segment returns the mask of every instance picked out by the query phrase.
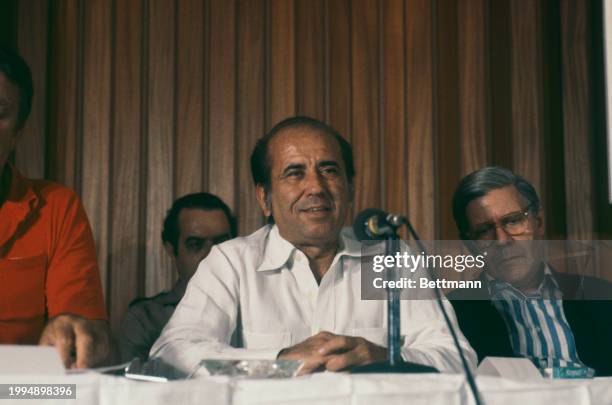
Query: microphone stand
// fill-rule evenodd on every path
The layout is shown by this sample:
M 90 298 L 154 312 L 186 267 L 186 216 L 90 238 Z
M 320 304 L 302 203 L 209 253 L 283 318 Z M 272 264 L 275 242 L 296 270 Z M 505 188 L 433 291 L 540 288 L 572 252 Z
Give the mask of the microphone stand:
M 387 288 L 388 331 L 388 362 L 391 367 L 397 367 L 401 362 L 401 340 L 400 328 L 401 324 L 400 311 L 400 297 L 401 291 L 396 288 Z M 399 240 L 394 229 L 393 235 L 388 237 L 385 242 L 385 253 L 387 257 L 393 255 L 399 251 Z M 397 280 L 397 266 L 392 269 L 387 269 L 387 278 L 390 280 Z
M 400 289 L 387 287 L 387 312 L 388 344 L 387 361 L 359 366 L 352 368 L 350 373 L 438 373 L 438 370 L 433 367 L 410 362 L 403 361 L 401 354 L 401 331 L 400 308 Z M 397 227 L 393 227 L 393 231 L 386 236 L 385 243 L 385 254 L 388 256 L 394 256 L 400 250 L 399 237 L 397 234 Z M 386 270 L 387 277 L 390 281 L 397 279 L 397 267 Z
M 400 251 L 397 230 L 399 226 L 406 225 L 410 234 L 422 252 L 426 253 L 426 249 L 408 218 L 390 214 L 378 209 L 369 208 L 361 212 L 356 218 L 354 224 L 355 235 L 362 241 L 371 240 L 381 240 L 381 235 L 386 237 L 385 253 L 391 256 Z M 387 372 L 402 373 L 431 372 L 438 372 L 435 368 L 402 361 L 401 356 L 400 327 L 400 290 L 387 288 L 388 304 L 388 361 L 381 363 L 375 363 L 354 368 L 351 372 L 362 373 L 383 373 Z M 473 394 L 476 405 L 482 405 L 483 402 L 462 348 L 459 343 L 457 333 L 444 306 L 442 294 L 439 288 L 434 288 L 437 302 L 453 340 L 454 345 L 459 355 L 470 390 Z M 393 271 L 394 280 L 397 273 L 397 265 Z M 390 277 L 389 269 L 386 276 Z

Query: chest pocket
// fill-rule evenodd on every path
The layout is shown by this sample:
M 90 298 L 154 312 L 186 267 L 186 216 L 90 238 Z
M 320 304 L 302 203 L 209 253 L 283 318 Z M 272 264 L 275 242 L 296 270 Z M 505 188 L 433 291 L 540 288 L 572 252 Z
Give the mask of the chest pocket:
M 257 333 L 245 331 L 243 329 L 242 335 L 244 347 L 250 349 L 283 349 L 291 344 L 291 332 L 275 333 Z
M 40 255 L 22 258 L 12 258 L 0 259 L 0 320 L 6 321 L 30 319 L 44 316 L 46 307 L 45 302 L 45 289 L 46 267 L 47 258 L 45 254 L 38 254 Z

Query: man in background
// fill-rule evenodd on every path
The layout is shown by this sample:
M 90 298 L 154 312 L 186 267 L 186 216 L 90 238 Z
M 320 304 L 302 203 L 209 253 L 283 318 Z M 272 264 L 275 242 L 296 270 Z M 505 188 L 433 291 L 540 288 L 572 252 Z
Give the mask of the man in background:
M 162 234 L 162 242 L 167 253 L 171 258 L 179 279 L 170 291 L 161 293 L 153 297 L 138 299 L 132 302 L 121 324 L 120 339 L 121 360 L 127 361 L 136 357 L 146 359 L 151 347 L 172 315 L 198 265 L 209 253 L 213 245 L 220 243 L 235 236 L 235 222 L 227 205 L 217 196 L 207 193 L 197 193 L 183 196 L 174 202 L 165 219 Z
M 480 278 L 483 288 L 474 290 L 456 290 L 448 295 L 455 309 L 460 327 L 481 360 L 488 356 L 515 357 L 527 357 L 540 369 L 559 367 L 591 367 L 600 375 L 612 375 L 612 304 L 604 298 L 612 298 L 612 286 L 606 281 L 590 277 L 557 272 L 542 255 L 542 247 L 536 242 L 544 236 L 544 215 L 537 192 L 528 181 L 506 169 L 498 167 L 486 167 L 470 174 L 460 181 L 453 198 L 453 213 L 461 237 L 476 254 L 485 254 L 485 270 Z
M 93 237 L 85 212 L 77 195 L 67 187 L 47 181 L 25 179 L 8 160 L 30 112 L 33 89 L 31 73 L 25 61 L 13 51 L 0 48 L 0 344 L 34 344 L 51 345 L 57 348 L 66 367 L 75 368 L 91 367 L 107 360 L 110 355 L 109 333 Z

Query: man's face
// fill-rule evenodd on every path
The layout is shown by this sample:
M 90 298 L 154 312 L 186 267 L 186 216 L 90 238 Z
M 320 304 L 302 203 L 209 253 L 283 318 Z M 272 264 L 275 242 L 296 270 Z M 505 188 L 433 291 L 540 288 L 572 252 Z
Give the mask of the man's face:
M 180 211 L 178 221 L 179 229 L 178 250 L 175 255 L 173 247 L 170 243 L 166 243 L 166 249 L 173 259 L 175 263 L 180 279 L 186 282 L 193 276 L 199 264 L 209 253 L 213 245 L 221 242 L 230 238 L 230 225 L 226 216 L 222 210 L 204 210 L 197 208 L 185 208 Z
M 488 236 L 484 237 L 482 243 L 491 243 L 491 247 L 484 249 L 486 253 L 487 270 L 490 276 L 514 285 L 518 288 L 531 287 L 531 283 L 536 280 L 540 262 L 537 256 L 536 245 L 531 241 L 542 237 L 544 230 L 541 210 L 537 215 L 530 212 L 526 215 L 522 214 L 528 206 L 528 202 L 518 191 L 514 186 L 507 186 L 492 191 L 480 198 L 471 201 L 466 208 L 466 214 L 470 227 L 470 232 L 475 233 L 479 230 L 490 229 Z M 505 223 L 512 226 L 521 220 L 526 221 L 521 228 L 525 232 L 519 235 L 510 235 L 501 225 Z
M 15 143 L 17 136 L 17 126 L 19 110 L 19 90 L 13 83 L 9 81 L 3 73 L 0 73 L 0 174 L 6 162 L 10 153 L 14 148 Z
M 273 137 L 268 146 L 268 155 L 271 167 L 271 188 L 267 197 L 262 186 L 258 186 L 257 191 L 258 201 L 266 217 L 272 214 L 282 236 L 296 246 L 308 246 L 325 247 L 336 243 L 347 214 L 351 198 L 351 193 L 339 144 L 335 138 L 311 127 L 296 127 L 283 130 Z

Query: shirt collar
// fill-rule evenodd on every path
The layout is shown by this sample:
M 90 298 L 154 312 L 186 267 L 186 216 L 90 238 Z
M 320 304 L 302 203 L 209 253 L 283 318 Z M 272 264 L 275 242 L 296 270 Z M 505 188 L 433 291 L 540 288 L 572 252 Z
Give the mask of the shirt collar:
M 276 225 L 272 225 L 265 240 L 263 248 L 264 250 L 262 263 L 258 266 L 257 271 L 264 271 L 281 269 L 293 254 L 295 247 L 281 236 Z
M 7 163 L 4 170 L 6 170 L 10 173 L 11 181 L 9 191 L 4 202 L 0 207 L 0 217 L 3 218 L 3 225 L 0 229 L 0 258 L 7 254 L 15 240 L 19 226 L 28 226 L 28 222 L 40 207 L 42 201 L 31 185 L 31 182 L 21 176 L 15 167 Z
M 268 234 L 264 246 L 264 255 L 263 260 L 257 268 L 257 271 L 263 271 L 276 270 L 284 267 L 293 256 L 297 248 L 292 244 L 281 236 L 277 226 L 273 224 Z M 351 228 L 343 228 L 339 236 L 339 248 L 334 259 L 334 263 L 340 258 L 344 256 L 357 257 L 361 257 L 362 253 L 361 251 L 362 245 L 355 237 Z
M 489 291 L 492 296 L 496 297 L 505 292 L 507 292 L 520 297 L 529 297 L 509 283 L 497 280 L 485 272 L 485 276 L 488 282 Z M 549 292 L 551 286 L 553 291 L 559 291 L 559 286 L 548 264 L 543 262 L 544 270 L 544 277 L 538 288 L 538 296 L 545 296 L 548 290 Z

